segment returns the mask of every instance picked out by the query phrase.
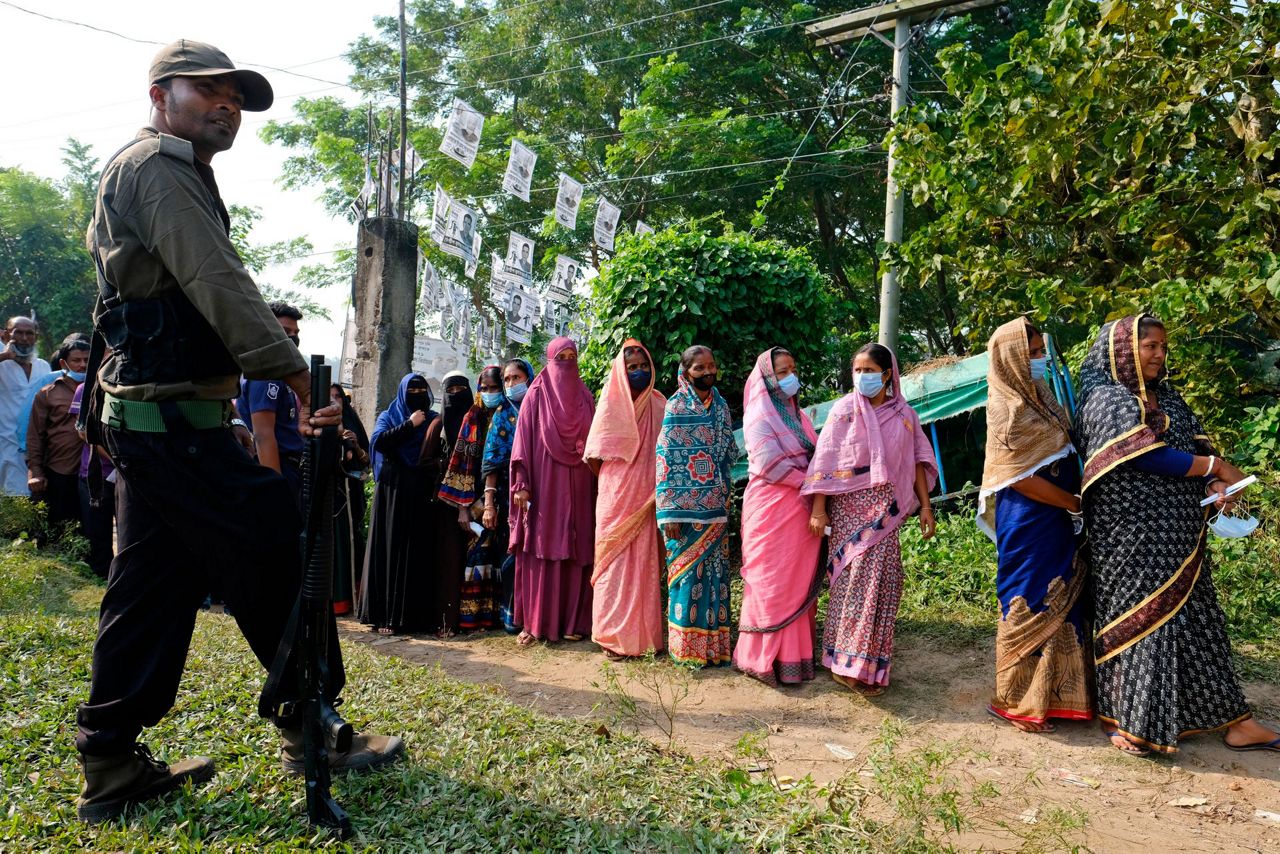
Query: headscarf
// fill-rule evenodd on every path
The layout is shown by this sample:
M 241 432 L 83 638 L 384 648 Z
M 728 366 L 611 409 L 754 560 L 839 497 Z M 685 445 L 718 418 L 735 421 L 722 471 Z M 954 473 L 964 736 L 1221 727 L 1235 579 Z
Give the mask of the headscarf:
M 1150 385 L 1143 379 L 1139 357 L 1139 324 L 1143 316 L 1131 315 L 1104 325 L 1090 349 L 1080 373 L 1081 391 L 1076 420 L 1076 444 L 1085 460 L 1082 492 L 1117 465 L 1165 445 L 1161 437 L 1169 428 L 1169 418 L 1162 408 L 1148 406 L 1145 400 L 1149 385 L 1157 388 L 1164 404 L 1186 407 L 1180 396 L 1165 380 L 1165 371 Z M 1196 422 L 1196 439 L 1208 447 L 1208 437 L 1202 434 Z
M 524 404 L 526 410 L 532 407 L 536 414 L 536 441 L 546 447 L 552 458 L 563 465 L 581 465 L 585 446 L 585 437 L 590 429 L 594 413 L 594 403 L 592 395 L 580 378 L 577 361 L 556 360 L 556 356 L 567 348 L 577 352 L 577 344 L 568 336 L 559 336 L 551 341 L 546 348 L 547 363 L 542 372 L 531 383 Z
M 711 524 L 727 522 L 727 508 L 732 467 L 738 456 L 738 448 L 733 436 L 728 405 L 714 386 L 711 391 L 710 406 L 705 405 L 681 369 L 678 375 L 678 390 L 668 401 L 657 445 L 656 488 L 657 521 L 661 524 L 670 522 Z
M 380 413 L 377 417 L 371 442 L 374 447 L 372 454 L 375 481 L 379 477 L 384 455 L 376 449 L 379 438 L 384 433 L 408 421 L 412 413 L 407 402 L 408 389 L 411 381 L 418 379 L 426 386 L 427 404 L 426 417 L 422 424 L 414 429 L 412 438 L 399 445 L 396 451 L 402 462 L 409 466 L 416 466 L 420 458 L 428 429 L 436 414 L 431 409 L 433 398 L 429 385 L 421 374 L 409 373 L 404 376 L 400 382 L 396 397 L 387 409 Z
M 458 433 L 458 438 L 452 446 L 448 463 L 438 491 L 438 499 L 463 507 L 470 506 L 476 499 L 476 480 L 480 470 L 481 461 L 492 413 L 484 404 L 480 394 L 480 385 L 485 375 L 492 371 L 499 374 L 499 384 L 501 383 L 499 366 L 489 365 L 481 371 L 476 382 L 476 394 L 473 404 L 463 418 Z
M 987 431 L 983 477 L 978 499 L 977 522 L 979 528 L 994 540 L 995 495 L 1010 485 L 1033 475 L 1046 465 L 1072 453 L 1068 418 L 1044 381 L 1031 379 L 1029 364 L 1028 321 L 1020 317 L 1001 325 L 989 339 Z
M 517 419 L 520 404 L 513 402 L 504 393 L 502 401 L 492 417 L 484 448 L 481 469 L 481 477 L 487 477 L 491 472 L 504 468 L 509 463 L 514 441 Z M 518 361 L 526 373 L 529 383 L 533 381 L 535 375 L 532 367 L 526 360 L 520 359 Z
M 463 419 L 476 400 L 474 395 L 460 393 L 450 394 L 450 388 L 470 389 L 470 382 L 465 373 L 456 370 L 448 373 L 443 377 L 441 382 L 443 430 L 447 445 L 450 449 L 456 444 Z
M 794 478 L 797 486 L 803 478 L 815 448 L 817 436 L 808 417 L 799 406 L 794 396 L 788 397 L 780 391 L 773 364 L 774 351 L 780 348 L 772 348 L 760 354 L 745 386 L 743 429 L 749 460 L 749 475 L 774 484 Z
M 854 547 L 868 548 L 892 531 L 920 505 L 914 491 L 916 464 L 925 463 L 930 490 L 936 481 L 937 469 L 931 446 L 921 427 L 917 413 L 906 401 L 902 393 L 898 364 L 891 351 L 891 384 L 885 401 L 878 407 L 872 406 L 869 398 L 855 390 L 842 398 L 832 407 L 818 441 L 801 494 L 847 494 L 888 483 L 892 485 L 897 509 L 879 527 L 866 531 Z
M 647 349 L 637 339 L 629 338 L 623 344 L 612 364 L 609 376 L 601 393 L 598 409 L 587 438 L 583 457 L 605 461 L 633 462 L 640 448 L 640 435 L 638 425 L 643 418 L 649 417 L 654 406 L 660 410 L 666 406 L 666 397 L 654 388 L 654 379 L 652 373 L 648 387 L 633 400 L 626 366 L 625 351 L 631 348 L 637 348 L 644 352 L 652 371 L 653 361 Z

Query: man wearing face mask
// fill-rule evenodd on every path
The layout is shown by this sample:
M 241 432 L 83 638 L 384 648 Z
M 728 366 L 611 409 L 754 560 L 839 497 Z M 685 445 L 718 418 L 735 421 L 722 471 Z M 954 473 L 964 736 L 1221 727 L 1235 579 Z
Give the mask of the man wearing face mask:
M 29 403 L 35 392 L 49 382 L 50 367 L 48 362 L 35 356 L 38 325 L 29 317 L 17 316 L 9 319 L 4 329 L 0 331 L 0 342 L 5 346 L 0 352 L 0 494 L 15 496 L 29 496 L 27 467 L 24 459 L 25 435 L 30 410 Z
M 84 379 L 90 346 L 88 336 L 75 332 L 63 341 L 57 353 L 57 360 L 61 373 L 56 380 L 40 389 L 34 397 L 27 428 L 27 454 L 28 484 L 33 500 L 45 502 L 51 528 L 79 520 L 78 474 L 81 455 L 84 445 L 75 427 L 75 416 L 68 411 L 76 389 Z
M 253 437 L 259 463 L 284 476 L 293 492 L 296 501 L 301 502 L 302 484 L 302 457 L 305 444 L 298 427 L 298 399 L 283 379 L 251 380 L 246 377 L 241 380 L 239 397 L 236 402 L 237 410 L 246 420 Z M 267 305 L 287 336 L 296 346 L 300 344 L 299 323 L 303 316 L 300 310 L 282 301 L 275 301 Z

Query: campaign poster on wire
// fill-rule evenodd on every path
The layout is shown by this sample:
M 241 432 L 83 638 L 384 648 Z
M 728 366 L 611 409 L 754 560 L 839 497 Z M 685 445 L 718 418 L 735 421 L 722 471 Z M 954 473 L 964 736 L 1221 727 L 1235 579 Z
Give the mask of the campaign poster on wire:
M 529 202 L 533 174 L 537 159 L 537 153 L 518 140 L 512 139 L 511 148 L 502 186 L 504 190 L 525 202 Z
M 510 283 L 529 287 L 532 281 L 533 273 L 534 241 L 530 238 L 515 232 L 510 232 L 507 254 L 505 258 L 501 259 L 499 276 Z
M 449 204 L 442 229 L 442 233 L 438 235 L 437 243 L 444 253 L 460 259 L 465 263 L 474 263 L 477 244 L 478 220 L 476 212 L 453 198 Z M 433 230 L 437 220 L 433 215 Z
M 597 245 L 609 252 L 613 252 L 616 230 L 620 219 L 621 209 L 601 196 L 598 206 L 594 226 L 594 240 Z
M 555 219 L 557 223 L 566 228 L 572 230 L 576 228 L 577 218 L 582 199 L 583 185 L 579 182 L 565 174 L 561 173 L 559 177 L 559 183 L 555 206 Z
M 637 236 L 653 233 L 654 229 L 642 220 L 636 220 L 634 232 Z
M 484 115 L 462 100 L 455 98 L 439 151 L 460 163 L 469 170 L 473 165 L 478 152 L 484 120 Z
M 471 243 L 471 252 L 470 256 L 464 260 L 464 273 L 467 278 L 475 279 L 481 252 L 482 237 L 478 228 L 474 230 Z
M 506 307 L 505 314 L 508 341 L 523 344 L 529 343 L 535 321 L 539 313 L 539 301 L 535 292 L 521 287 L 513 287 Z

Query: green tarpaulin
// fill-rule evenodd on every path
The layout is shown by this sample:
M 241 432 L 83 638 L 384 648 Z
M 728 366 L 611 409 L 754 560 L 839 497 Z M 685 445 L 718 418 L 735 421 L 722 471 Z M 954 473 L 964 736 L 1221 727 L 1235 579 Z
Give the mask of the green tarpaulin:
M 945 419 L 985 406 L 987 399 L 987 382 L 988 354 L 984 352 L 957 362 L 929 370 L 915 372 L 902 378 L 903 391 L 908 401 L 919 415 L 922 425 Z M 835 400 L 805 407 L 816 429 L 820 431 Z M 747 462 L 742 430 L 734 431 L 742 457 L 732 473 L 736 481 L 747 477 Z

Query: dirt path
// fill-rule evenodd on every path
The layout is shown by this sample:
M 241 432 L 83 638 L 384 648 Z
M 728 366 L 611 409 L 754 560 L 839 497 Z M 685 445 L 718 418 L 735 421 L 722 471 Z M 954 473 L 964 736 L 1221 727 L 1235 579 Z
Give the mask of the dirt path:
M 1049 736 L 1024 735 L 984 713 L 990 689 L 993 642 L 954 650 L 914 635 L 899 637 L 891 691 L 873 701 L 853 695 L 819 670 L 816 680 L 794 688 L 774 689 L 727 669 L 696 674 L 675 716 L 675 744 L 694 755 L 717 756 L 742 766 L 769 767 L 775 776 L 829 782 L 858 767 L 887 716 L 906 720 L 906 748 L 936 742 L 953 742 L 962 756 L 951 771 L 976 785 L 989 780 L 1005 794 L 995 805 L 1004 821 L 1034 824 L 1054 807 L 1073 807 L 1087 813 L 1086 843 L 1095 852 L 1147 851 L 1234 852 L 1280 851 L 1280 753 L 1232 753 L 1212 734 L 1189 740 L 1175 758 L 1129 758 L 1108 747 L 1094 724 L 1063 724 Z M 439 665 L 451 678 L 503 686 L 512 700 L 550 715 L 608 720 L 618 704 L 603 687 L 603 655 L 589 642 L 519 648 L 511 637 L 498 633 L 441 640 L 431 637 L 378 637 L 353 621 L 342 622 L 345 638 L 425 666 Z M 1280 686 L 1253 682 L 1244 687 L 1253 707 L 1271 718 L 1280 717 Z M 636 675 L 641 665 L 612 665 L 627 693 L 650 709 L 654 698 Z M 965 837 L 965 845 L 1004 848 L 1012 844 L 1013 836 Z M 674 667 L 658 678 L 668 691 L 680 681 Z M 641 725 L 642 733 L 665 743 L 661 728 Z M 744 758 L 744 748 L 754 744 L 764 758 Z M 1063 768 L 1082 782 L 1062 781 Z

